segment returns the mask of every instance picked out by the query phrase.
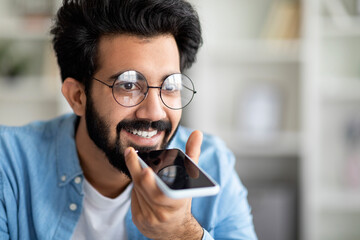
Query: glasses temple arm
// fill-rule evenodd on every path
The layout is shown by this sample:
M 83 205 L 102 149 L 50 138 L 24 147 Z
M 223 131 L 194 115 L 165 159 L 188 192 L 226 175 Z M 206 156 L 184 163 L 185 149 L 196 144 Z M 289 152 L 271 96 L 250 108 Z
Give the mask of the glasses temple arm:
M 186 86 L 182 84 L 183 87 L 191 91 L 195 94 L 197 93 L 197 91 L 193 89 L 191 89 Z
M 109 88 L 113 88 L 113 86 L 106 83 L 94 77 L 93 78 L 93 79 L 109 87 Z

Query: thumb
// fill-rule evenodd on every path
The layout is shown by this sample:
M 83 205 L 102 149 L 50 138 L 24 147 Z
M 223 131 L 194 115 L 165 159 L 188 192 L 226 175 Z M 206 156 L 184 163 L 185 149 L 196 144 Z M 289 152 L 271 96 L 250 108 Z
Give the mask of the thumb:
M 132 147 L 128 147 L 125 151 L 124 156 L 125 154 L 125 162 L 132 178 L 134 182 L 137 182 L 138 179 L 141 174 L 142 170 L 142 168 L 139 162 L 137 157 L 137 153 L 135 151 Z
M 192 133 L 189 138 L 186 145 L 186 154 L 196 163 L 198 163 L 198 161 L 201 151 L 201 146 L 203 138 L 203 133 L 197 130 L 193 132 Z

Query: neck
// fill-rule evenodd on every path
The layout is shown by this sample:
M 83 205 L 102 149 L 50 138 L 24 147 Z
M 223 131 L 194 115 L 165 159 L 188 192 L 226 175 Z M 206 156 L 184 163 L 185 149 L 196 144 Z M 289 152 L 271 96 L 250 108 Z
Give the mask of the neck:
M 85 177 L 90 184 L 100 193 L 105 196 L 110 198 L 114 198 L 121 194 L 129 184 L 131 180 L 124 174 L 120 172 L 111 165 L 107 159 L 106 155 L 95 145 L 88 135 L 86 128 L 85 118 L 81 118 L 77 129 L 75 139 L 79 158 L 81 167 L 83 171 Z

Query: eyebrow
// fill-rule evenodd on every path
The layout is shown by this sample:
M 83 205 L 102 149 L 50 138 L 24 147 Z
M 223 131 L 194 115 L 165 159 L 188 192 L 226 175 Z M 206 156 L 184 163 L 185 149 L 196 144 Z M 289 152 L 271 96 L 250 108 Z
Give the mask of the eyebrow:
M 131 71 L 129 70 L 124 70 L 126 71 L 121 71 L 110 76 L 109 79 L 110 80 L 114 80 L 123 73 L 127 71 Z

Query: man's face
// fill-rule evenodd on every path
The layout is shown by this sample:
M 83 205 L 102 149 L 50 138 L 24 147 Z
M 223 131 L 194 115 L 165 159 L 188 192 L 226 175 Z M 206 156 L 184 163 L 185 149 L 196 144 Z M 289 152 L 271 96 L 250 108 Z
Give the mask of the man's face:
M 112 89 L 96 81 L 93 81 L 87 98 L 86 107 L 86 122 L 88 133 L 93 142 L 104 152 L 112 165 L 129 176 L 128 170 L 125 164 L 123 155 L 126 148 L 131 146 L 138 150 L 152 150 L 165 148 L 169 141 L 176 131 L 181 117 L 181 110 L 172 110 L 166 107 L 162 102 L 159 95 L 159 89 L 149 89 L 147 97 L 141 104 L 130 108 L 119 105 L 114 99 L 112 93 Z M 99 69 L 93 76 L 101 80 L 109 85 L 113 82 L 112 76 L 116 75 L 128 70 L 135 70 L 141 73 L 147 79 L 149 86 L 160 86 L 165 77 L 173 73 L 180 73 L 179 55 L 177 46 L 173 37 L 168 35 L 162 35 L 157 37 L 145 39 L 126 35 L 118 35 L 101 38 L 98 51 L 99 61 Z

